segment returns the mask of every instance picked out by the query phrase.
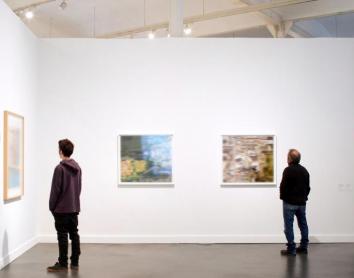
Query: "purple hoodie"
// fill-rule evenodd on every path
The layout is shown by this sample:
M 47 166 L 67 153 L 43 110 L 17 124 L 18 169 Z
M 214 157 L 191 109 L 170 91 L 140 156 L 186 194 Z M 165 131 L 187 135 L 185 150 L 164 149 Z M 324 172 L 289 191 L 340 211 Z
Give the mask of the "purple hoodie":
M 50 197 L 49 204 L 49 208 L 52 213 L 80 213 L 80 204 L 81 182 L 81 169 L 77 162 L 72 159 L 62 160 L 59 165 L 55 168 L 53 176 Z

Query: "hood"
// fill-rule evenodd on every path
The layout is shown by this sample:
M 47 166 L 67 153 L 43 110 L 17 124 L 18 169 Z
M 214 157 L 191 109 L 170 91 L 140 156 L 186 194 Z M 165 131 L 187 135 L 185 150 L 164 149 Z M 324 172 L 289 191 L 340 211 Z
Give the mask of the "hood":
M 75 174 L 76 174 L 80 171 L 80 167 L 76 161 L 72 159 L 68 159 L 70 160 L 63 160 L 59 163 L 63 166 L 68 170 L 74 173 Z

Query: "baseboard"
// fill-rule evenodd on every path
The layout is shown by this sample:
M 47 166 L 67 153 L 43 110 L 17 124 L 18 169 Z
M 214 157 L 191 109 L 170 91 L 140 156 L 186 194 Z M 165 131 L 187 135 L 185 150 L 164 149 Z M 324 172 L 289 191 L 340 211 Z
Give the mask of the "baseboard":
M 81 235 L 81 243 L 121 244 L 150 243 L 194 243 L 201 244 L 224 243 L 285 243 L 285 236 L 280 234 L 278 235 Z M 354 242 L 354 234 L 338 234 L 336 235 L 312 235 L 310 238 L 311 243 L 345 243 Z M 42 243 L 56 243 L 56 235 L 41 235 L 38 240 Z M 295 239 L 299 240 L 298 234 Z
M 37 244 L 38 244 L 40 240 L 38 237 L 34 237 L 23 244 L 14 250 L 10 252 L 9 253 L 9 254 L 4 257 L 1 257 L 0 260 L 0 269 L 2 269 L 13 261 L 20 256 L 33 247 Z

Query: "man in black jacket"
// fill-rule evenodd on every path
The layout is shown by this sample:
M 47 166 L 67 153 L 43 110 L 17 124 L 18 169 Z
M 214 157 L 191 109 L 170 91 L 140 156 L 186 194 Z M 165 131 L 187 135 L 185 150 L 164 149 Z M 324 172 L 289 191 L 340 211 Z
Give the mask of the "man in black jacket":
M 301 156 L 300 152 L 294 149 L 291 149 L 288 154 L 288 167 L 284 170 L 280 188 L 280 198 L 283 202 L 284 231 L 287 241 L 287 250 L 281 250 L 281 254 L 284 255 L 294 256 L 298 253 L 307 254 L 307 250 L 309 241 L 308 236 L 308 227 L 306 217 L 306 204 L 310 190 L 310 176 L 306 168 L 300 165 Z M 294 233 L 293 228 L 294 216 L 296 216 L 301 233 L 301 238 L 300 247 L 296 248 L 296 245 L 294 241 Z

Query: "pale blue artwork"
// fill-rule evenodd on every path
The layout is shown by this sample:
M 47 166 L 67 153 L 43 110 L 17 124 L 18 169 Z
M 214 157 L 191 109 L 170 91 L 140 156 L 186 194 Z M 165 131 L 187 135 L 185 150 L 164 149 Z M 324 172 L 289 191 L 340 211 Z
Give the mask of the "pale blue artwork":
M 15 189 L 20 187 L 21 177 L 21 173 L 19 169 L 13 168 L 9 168 L 9 188 L 11 189 Z
M 14 127 L 12 127 L 9 131 L 9 165 L 12 166 L 19 166 L 21 162 L 21 132 L 20 128 Z
M 24 140 L 24 121 L 23 117 L 13 113 L 5 111 L 5 143 L 6 143 L 5 147 L 6 155 L 4 161 L 5 165 L 4 169 L 5 181 L 4 199 L 8 200 L 17 198 L 23 195 L 24 179 L 24 160 L 23 156 L 24 154 L 23 150 Z

